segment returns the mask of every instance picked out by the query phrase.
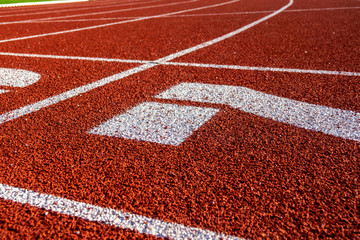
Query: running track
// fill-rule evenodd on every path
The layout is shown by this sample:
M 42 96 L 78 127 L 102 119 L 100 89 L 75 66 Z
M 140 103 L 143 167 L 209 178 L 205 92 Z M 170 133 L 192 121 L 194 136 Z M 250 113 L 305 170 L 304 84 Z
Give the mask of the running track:
M 300 239 L 331 238 L 352 239 L 359 238 L 360 81 L 360 0 L 317 0 L 101 0 L 79 3 L 8 8 L 0 8 L 0 221 L 0 238 L 98 238 L 247 239 Z

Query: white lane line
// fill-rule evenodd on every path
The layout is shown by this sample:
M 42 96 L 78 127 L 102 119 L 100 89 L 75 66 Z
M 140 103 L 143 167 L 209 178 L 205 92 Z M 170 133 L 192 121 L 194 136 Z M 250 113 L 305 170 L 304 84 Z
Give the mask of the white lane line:
M 70 12 L 86 10 L 92 9 L 91 10 L 99 8 L 109 8 L 125 6 L 132 5 L 145 4 L 149 3 L 158 2 L 162 0 L 154 0 L 152 1 L 135 3 L 131 3 L 112 5 L 106 5 L 86 7 L 74 8 L 58 10 L 45 11 L 41 12 L 41 11 L 22 13 L 12 14 L 4 15 L 0 15 L 0 18 L 7 17 L 11 17 L 26 16 L 30 15 L 32 16 L 36 15 L 52 13 L 66 12 Z
M 162 0 L 152 0 L 152 1 L 128 3 L 124 3 L 120 4 L 119 3 L 113 4 L 115 3 L 109 4 L 101 4 L 100 6 L 88 5 L 87 3 L 86 7 L 82 6 L 75 7 L 73 6 L 67 6 L 69 7 L 61 6 L 51 6 L 50 11 L 48 7 L 45 9 L 46 11 L 40 11 L 33 8 L 29 9 L 22 9 L 22 11 L 18 9 L 16 9 L 16 13 L 12 14 L 4 15 L 0 15 L 0 18 L 7 17 L 11 17 L 24 16 L 31 15 L 31 16 L 51 13 L 66 12 L 79 11 L 93 9 L 116 7 L 126 6 L 131 5 L 145 4 L 155 2 L 164 1 Z M 6 14 L 10 12 L 11 11 L 7 11 L 3 13 Z M 41 10 L 44 10 L 44 8 L 41 8 Z M 26 13 L 18 13 L 20 12 L 24 12 Z
M 25 70 L 18 69 L 4 68 L 0 68 L 0 86 L 15 87 L 25 87 L 35 83 L 36 82 L 41 78 L 41 75 L 37 73 Z
M 61 0 L 57 1 L 53 1 L 37 2 L 26 2 L 22 3 L 4 4 L 0 4 L 0 8 L 3 7 L 12 7 L 23 6 L 40 5 L 47 5 L 52 4 L 67 3 L 84 2 L 89 1 L 87 0 Z
M 360 142 L 360 113 L 351 111 L 327 107 L 293 100 L 268 94 L 243 87 L 235 86 L 206 84 L 196 83 L 182 83 L 156 96 L 158 98 L 176 100 L 183 100 L 206 103 L 225 104 L 237 109 L 243 111 L 284 123 L 290 124 L 302 128 Z
M 173 12 L 145 17 L 129 20 L 111 23 L 96 25 L 88 27 L 78 28 L 73 29 L 69 30 L 55 32 L 42 34 L 34 35 L 23 37 L 8 39 L 0 40 L 0 44 L 1 43 L 16 41 L 30 39 L 48 36 L 58 35 L 61 34 L 77 32 L 81 31 L 94 29 L 112 26 L 127 23 L 134 22 L 151 19 L 158 18 L 164 16 L 173 15 L 175 14 L 187 12 L 199 10 L 211 8 L 220 6 L 234 3 L 239 1 L 241 0 L 233 0 L 222 3 L 200 7 L 184 10 Z
M 287 68 L 265 67 L 250 66 L 232 65 L 209 64 L 194 63 L 178 62 L 177 62 L 167 62 L 162 64 L 167 65 L 184 66 L 193 67 L 210 68 L 231 69 L 238 70 L 259 71 L 281 72 L 295 73 L 308 74 L 329 75 L 355 76 L 360 76 L 360 72 L 335 71 L 329 70 L 319 70 L 305 69 Z
M 132 8 L 113 10 L 100 12 L 90 13 L 76 14 L 63 16 L 53 17 L 49 17 L 37 19 L 23 20 L 19 21 L 1 22 L 0 21 L 0 25 L 18 24 L 21 23 L 28 23 L 34 21 L 40 21 L 49 20 L 60 19 L 77 17 L 86 16 L 90 16 L 103 14 L 114 13 L 131 11 L 136 10 L 154 8 L 160 7 L 177 5 L 181 4 L 195 2 L 200 0 L 189 0 L 187 1 L 171 3 L 156 5 L 147 6 Z
M 162 144 L 178 146 L 188 138 L 195 131 L 199 128 L 219 111 L 219 109 L 189 106 L 182 106 L 174 104 L 169 104 L 153 102 L 145 102 L 129 110 L 124 113 L 114 117 L 89 131 L 88 133 L 113 137 L 125 138 L 126 139 L 153 142 Z
M 0 184 L 0 198 L 23 204 L 28 204 L 31 206 L 58 213 L 81 218 L 90 221 L 95 221 L 121 228 L 139 232 L 139 233 L 151 235 L 158 237 L 183 240 L 181 239 L 215 239 L 240 240 L 243 238 L 240 238 L 198 228 L 185 226 L 180 224 L 167 222 L 152 218 L 125 212 L 121 210 L 116 210 L 109 208 L 104 208 L 99 206 L 71 200 L 48 194 L 34 192 L 34 191 L 14 187 L 3 184 Z
M 305 74 L 329 75 L 350 76 L 360 76 L 360 72 L 351 72 L 343 71 L 325 70 L 305 69 L 287 68 L 265 67 L 252 66 L 232 65 L 211 64 L 199 63 L 175 62 L 161 62 L 145 60 L 141 60 L 105 58 L 90 57 L 70 56 L 53 55 L 35 54 L 14 53 L 6 52 L 0 52 L 0 56 L 28 57 L 33 58 L 41 58 L 56 59 L 73 60 L 92 61 L 109 62 L 132 63 L 137 63 L 144 64 L 148 63 L 152 64 L 163 65 L 182 66 L 187 67 L 212 68 L 229 69 L 235 70 L 258 71 L 283 72 Z
M 168 18 L 187 17 L 194 17 L 209 16 L 213 16 L 234 15 L 244 15 L 257 14 L 270 13 L 274 11 L 250 11 L 248 12 L 235 12 L 219 13 L 197 14 L 186 14 L 167 16 L 161 17 L 164 18 Z M 105 21 L 112 20 L 129 19 L 133 19 L 138 17 L 114 17 L 112 18 L 96 18 L 78 19 L 56 20 L 55 21 L 49 20 L 42 20 L 40 21 L 34 20 L 28 23 L 50 22 L 73 22 L 94 21 Z M 295 9 L 283 11 L 286 12 L 300 12 L 315 11 L 319 11 L 340 10 L 349 10 L 360 9 L 360 7 L 341 7 L 337 8 L 325 8 L 303 9 Z
M 111 62 L 131 63 L 141 63 L 143 64 L 150 63 L 153 61 L 143 60 L 135 60 L 119 59 L 105 58 L 87 57 L 69 56 L 53 55 L 33 54 L 14 53 L 4 52 L 0 52 L 0 56 L 7 56 L 22 57 L 41 58 L 57 59 L 72 60 L 79 60 L 92 61 Z
M 73 216 L 77 216 L 92 221 L 104 221 L 108 224 L 117 226 L 121 228 L 132 229 L 145 233 L 157 236 L 158 233 L 176 239 L 184 239 L 188 237 L 196 239 L 211 239 L 232 238 L 229 236 L 222 235 L 220 238 L 212 234 L 196 235 L 198 233 L 209 233 L 209 231 L 200 229 L 193 231 L 196 228 L 185 227 L 176 223 L 170 227 L 170 223 L 160 222 L 164 224 L 153 224 L 148 229 L 148 222 L 161 221 L 146 218 L 147 221 L 140 221 L 135 224 L 134 220 L 129 221 L 129 225 L 122 224 L 121 218 L 126 220 L 126 216 L 114 217 L 123 212 L 107 208 L 99 208 L 95 206 L 90 209 L 95 209 L 95 212 L 88 212 L 89 209 L 87 204 L 73 201 L 45 194 L 41 194 L 31 191 L 12 187 L 7 185 L 1 184 L 1 193 L 0 197 L 6 199 L 25 204 L 26 203 L 36 207 L 48 209 Z M 68 99 L 115 81 L 119 80 L 123 78 L 148 69 L 156 65 L 147 63 L 131 69 L 83 86 L 26 106 L 0 115 L 0 124 L 4 123 L 39 110 L 46 107 Z M 181 51 L 179 55 L 173 54 L 158 60 L 166 61 L 166 59 L 172 59 L 176 56 L 181 56 L 188 53 L 220 41 L 218 37 L 216 41 L 210 41 L 211 44 L 200 44 L 198 48 L 192 46 L 191 51 Z M 289 0 L 288 4 L 277 11 L 271 17 L 275 16 L 293 4 L 293 0 Z M 223 40 L 234 35 L 232 33 L 224 35 Z M 258 24 L 263 22 L 259 20 L 255 22 Z M 263 17 L 264 21 L 270 17 Z M 59 201 L 61 205 L 53 203 Z M 243 31 L 249 29 L 242 27 Z M 253 23 L 247 26 L 255 26 Z M 237 30 L 233 32 L 240 33 Z M 167 229 L 169 232 L 164 233 Z M 61 207 L 65 205 L 67 208 Z M 60 210 L 56 207 L 60 206 Z M 77 209 L 74 211 L 70 209 Z M 109 212 L 115 214 L 108 214 Z
M 80 10 L 85 6 L 92 6 L 96 8 L 102 8 L 97 5 L 106 6 L 112 5 L 116 5 L 120 4 L 118 2 L 114 3 L 106 3 L 106 4 L 102 1 L 100 2 L 96 1 L 89 1 L 85 4 L 87 5 L 83 4 L 74 6 L 73 4 L 69 5 L 47 5 L 41 6 L 41 10 L 45 10 L 50 11 L 48 10 L 63 9 L 80 9 Z M 35 7 L 19 8 L 9 8 L 5 9 L 5 8 L 0 9 L 1 14 L 16 13 L 12 15 L 4 15 L 5 17 L 14 16 L 19 16 L 18 14 L 22 12 L 27 12 L 26 15 L 31 14 L 31 11 L 33 11 L 33 14 L 39 14 L 36 12 L 39 12 L 40 8 L 36 6 Z M 51 11 L 52 14 L 55 11 Z M 42 15 L 42 12 L 38 13 Z M 3 17 L 3 15 L 0 16 L 1 17 Z M 125 3 L 129 1 L 124 2 Z

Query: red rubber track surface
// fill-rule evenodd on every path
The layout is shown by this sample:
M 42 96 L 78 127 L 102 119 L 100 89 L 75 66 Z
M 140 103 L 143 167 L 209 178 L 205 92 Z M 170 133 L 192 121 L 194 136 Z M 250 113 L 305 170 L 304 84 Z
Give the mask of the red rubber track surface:
M 358 180 L 360 143 L 278 122 L 221 105 L 155 99 L 154 96 L 181 82 L 190 82 L 242 86 L 263 92 L 304 102 L 360 112 L 360 77 L 250 71 L 160 65 L 0 125 L 0 183 L 78 201 L 125 211 L 167 221 L 250 239 L 282 238 L 291 239 L 341 238 L 352 239 L 359 237 L 359 221 L 357 205 L 359 186 Z M 284 12 L 229 39 L 174 60 L 184 62 L 291 68 L 360 71 L 359 9 L 307 12 Z M 268 12 L 242 15 L 222 15 L 160 18 L 71 33 L 4 43 L 0 43 L 0 52 L 28 53 L 147 60 L 154 60 L 218 37 L 266 16 Z M 94 135 L 86 132 L 102 123 L 145 101 L 220 108 L 219 112 L 178 147 L 148 142 Z M 0 114 L 138 66 L 138 64 L 0 56 L 0 67 L 30 70 L 42 74 L 40 81 L 24 89 L 3 88 L 11 91 L 0 96 Z M 126 230 L 0 199 L 0 238 L 156 238 Z M 1 40 L 104 23 L 85 22 L 0 25 Z M 276 10 L 285 5 L 287 1 L 246 0 L 231 5 L 192 12 L 186 14 Z M 154 15 L 223 2 L 203 0 L 195 3 L 120 13 L 115 15 L 96 15 L 91 18 Z M 295 1 L 291 9 L 343 7 L 360 7 L 360 2 L 327 0 L 323 1 Z M 73 5 L 77 7 L 95 5 L 96 1 Z
M 317 12 L 285 12 L 275 18 L 270 20 L 264 24 L 259 25 L 235 37 L 224 41 L 209 49 L 203 49 L 182 57 L 180 61 L 189 62 L 201 62 L 223 64 L 231 64 L 242 65 L 310 69 L 333 69 L 345 71 L 358 71 L 360 59 L 360 38 L 358 38 L 360 33 L 359 26 L 360 11 L 355 9 L 353 10 L 344 10 Z M 219 59 L 219 52 L 223 53 Z
M 143 8 L 152 6 L 156 8 L 161 8 L 162 5 L 167 4 L 176 3 L 176 1 L 167 1 L 163 0 L 152 3 L 145 3 L 141 4 L 141 2 L 137 3 L 136 2 L 132 5 L 126 5 L 130 3 L 123 3 L 122 5 L 120 1 L 116 6 L 110 5 L 106 5 L 102 6 L 98 4 L 100 6 L 93 6 L 97 8 L 91 10 L 91 6 L 86 6 L 74 8 L 74 7 L 62 9 L 46 9 L 42 10 L 36 9 L 32 9 L 28 11 L 20 12 L 15 12 L 16 17 L 16 21 L 27 20 L 39 19 L 44 18 L 56 18 L 62 16 L 66 18 L 76 18 L 70 16 L 74 15 L 89 14 L 91 11 L 91 16 L 102 17 L 106 16 L 107 17 L 111 16 L 108 14 L 97 14 L 103 12 L 123 10 L 119 12 L 123 14 L 125 13 L 125 9 L 129 9 L 127 14 L 133 16 L 133 12 L 137 12 L 136 8 Z M 12 14 L 4 12 L 0 18 L 3 21 L 14 21 L 14 17 L 8 16 Z M 185 3 L 181 5 L 186 6 L 186 1 L 180 1 Z M 140 12 L 144 15 L 144 9 Z M 119 13 L 116 15 L 114 16 L 119 16 Z M 121 6 L 125 4 L 125 6 Z

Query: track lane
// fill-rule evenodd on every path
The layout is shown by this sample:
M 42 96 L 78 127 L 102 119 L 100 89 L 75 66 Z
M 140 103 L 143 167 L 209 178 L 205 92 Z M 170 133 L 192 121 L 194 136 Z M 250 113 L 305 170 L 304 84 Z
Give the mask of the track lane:
M 349 221 L 348 230 L 354 222 L 355 210 L 352 202 L 354 195 L 357 156 L 359 152 L 359 145 L 354 142 L 286 125 L 221 106 L 211 105 L 222 110 L 179 147 L 87 134 L 88 130 L 112 117 L 145 101 L 156 101 L 152 97 L 179 82 L 203 82 L 219 84 L 246 85 L 250 76 L 255 84 L 268 75 L 240 75 L 237 71 L 214 71 L 162 66 L 131 77 L 120 83 L 114 83 L 85 95 L 59 104 L 1 126 L 2 131 L 10 135 L 2 140 L 7 143 L 1 156 L 8 158 L 7 164 L 2 171 L 2 182 L 91 203 L 106 207 L 110 207 L 183 224 L 248 237 L 262 236 L 260 234 L 295 237 L 314 232 L 318 234 L 340 234 L 339 225 L 334 225 L 332 221 L 339 222 L 344 218 Z M 320 217 L 324 224 L 321 229 L 315 230 Z M 280 76 L 276 74 L 268 82 L 269 86 Z M 38 132 L 36 140 L 32 137 L 34 132 Z M 147 83 L 138 83 L 143 79 L 147 79 Z M 194 105 L 188 101 L 181 104 Z M 15 126 L 26 126 L 21 130 Z M 345 234 L 352 234 L 350 229 Z M 279 228 L 287 230 L 282 233 Z
M 131 23 L 141 21 L 158 18 L 164 16 L 175 15 L 173 14 L 189 12 L 197 10 L 211 8 L 234 3 L 240 1 L 238 0 L 230 0 L 232 1 L 227 1 L 214 4 L 206 5 L 202 5 L 201 7 L 189 8 L 183 10 L 172 12 L 163 13 L 158 15 L 154 15 L 145 17 L 141 17 L 134 19 L 124 21 L 114 22 L 106 24 L 99 24 L 87 27 L 71 29 L 64 31 L 49 32 L 41 34 L 32 35 L 28 35 L 23 37 L 14 38 L 10 38 L 2 40 L 0 40 L 0 43 L 6 43 L 37 38 L 41 38 L 49 36 L 61 35 L 64 34 L 77 32 L 91 30 L 101 28 L 106 28 L 112 26 L 121 25 L 127 23 Z
M 99 202 L 105 206 L 112 204 L 103 199 L 95 199 L 105 195 L 114 197 L 123 196 L 122 209 L 193 225 L 204 227 L 232 234 L 251 237 L 272 236 L 290 236 L 295 238 L 302 234 L 313 237 L 317 234 L 334 234 L 352 237 L 351 227 L 354 222 L 354 210 L 351 206 L 356 184 L 353 180 L 358 145 L 322 134 L 296 129 L 226 108 L 222 108 L 222 112 L 183 144 L 180 150 L 152 144 L 87 135 L 75 136 L 118 113 L 120 107 L 111 105 L 115 100 L 123 111 L 143 101 L 153 101 L 153 95 L 166 89 L 179 82 L 207 80 L 219 84 L 232 78 L 229 84 L 245 85 L 252 77 L 260 82 L 269 77 L 268 73 L 237 76 L 240 72 L 217 71 L 200 71 L 196 68 L 192 69 L 159 67 L 129 78 L 127 83 L 109 85 L 104 89 L 95 91 L 90 95 L 68 101 L 56 106 L 59 116 L 47 109 L 30 116 L 31 127 L 21 132 L 14 127 L 20 125 L 29 126 L 23 119 L 16 120 L 18 125 L 9 124 L 4 130 L 13 134 L 15 141 L 11 144 L 18 153 L 12 153 L 10 147 L 2 155 L 6 157 L 15 156 L 9 163 L 14 164 L 19 175 L 17 180 L 8 175 L 6 181 L 13 181 L 19 184 L 18 179 L 33 172 L 23 185 L 39 191 L 53 191 L 74 198 L 86 199 L 90 202 Z M 332 226 L 334 216 L 340 223 L 343 218 L 351 221 L 343 232 L 339 231 L 338 225 Z M 69 175 L 74 176 L 74 185 L 78 184 L 86 191 L 79 194 L 67 184 Z M 55 152 L 56 159 L 66 158 L 67 162 L 60 166 L 49 159 L 45 152 Z M 29 133 L 36 130 L 41 132 L 42 137 L 34 142 Z M 104 111 L 103 105 L 107 107 L 105 115 L 99 112 L 91 119 L 85 119 L 89 112 Z M 109 189 L 93 186 L 94 181 L 110 183 Z M 38 115 L 47 116 L 41 128 L 37 128 Z M 319 216 L 325 219 L 325 226 L 319 230 L 318 226 Z M 93 138 L 106 149 L 99 152 L 100 146 L 93 146 Z M 319 204 L 324 208 L 317 208 L 313 212 L 307 207 Z M 299 219 L 310 224 L 297 228 Z M 268 79 L 287 78 L 292 76 L 276 75 Z M 90 172 L 90 176 L 81 176 L 85 168 Z M 70 175 L 68 166 L 78 166 Z M 31 165 L 22 162 L 21 158 L 30 159 Z M 150 82 L 146 85 L 139 83 L 143 78 Z M 120 193 L 110 193 L 112 185 Z M 120 96 L 118 92 L 127 92 L 128 96 Z M 262 205 L 250 206 L 254 202 L 264 203 Z M 296 210 L 294 206 L 304 210 L 304 214 Z M 322 216 L 322 209 L 331 216 Z M 30 156 L 35 150 L 37 160 Z M 342 203 L 334 205 L 337 199 L 342 199 Z M 212 135 L 207 144 L 202 141 Z M 125 175 L 115 171 L 122 168 Z M 122 163 L 116 162 L 118 158 L 125 159 Z M 55 130 L 60 128 L 66 130 L 60 133 Z M 47 167 L 53 171 L 45 173 Z M 85 192 L 93 188 L 96 192 Z M 130 96 L 136 96 L 129 103 Z M 163 79 L 163 83 L 159 85 L 159 79 Z M 107 91 L 112 96 L 104 96 Z M 30 149 L 34 146 L 38 146 L 36 150 Z M 60 147 L 64 152 L 56 151 Z M 169 148 L 173 155 L 169 157 Z M 87 146 L 85 151 L 80 146 Z M 67 117 L 66 123 L 61 121 Z M 295 86 L 294 93 L 299 89 Z M 306 143 L 310 146 L 305 150 Z M 160 165 L 158 159 L 163 159 Z M 11 140 L 6 136 L 5 141 Z M 116 179 L 124 180 L 111 182 Z M 264 149 L 271 149 L 270 153 Z M 238 162 L 239 158 L 245 162 Z M 219 186 L 223 187 L 219 193 Z M 289 186 L 295 187 L 289 190 Z M 336 191 L 332 190 L 335 185 Z
M 140 5 L 141 6 L 121 7 L 117 6 L 109 8 L 105 7 L 101 7 L 104 9 L 89 8 L 93 11 L 89 11 L 88 9 L 83 10 L 81 9 L 74 12 L 69 10 L 61 11 L 39 13 L 34 18 L 34 14 L 21 14 L 16 16 L 16 21 L 10 21 L 15 17 L 12 15 L 5 15 L 2 20 L 5 21 L 1 24 L 12 24 L 12 22 L 16 23 L 29 22 L 32 20 L 41 21 L 39 20 L 63 19 L 79 17 L 88 16 L 96 16 L 106 14 L 116 13 L 117 14 L 129 11 L 131 12 L 133 11 L 145 9 L 159 8 L 167 6 L 179 5 L 193 2 L 197 2 L 199 0 L 189 0 L 187 1 L 176 1 L 170 2 L 160 1 L 159 3 L 155 2 L 151 2 Z
M 2 58 L 1 68 L 23 69 L 37 73 L 41 75 L 40 80 L 34 84 L 26 87 L 1 87 L 2 89 L 6 89 L 10 92 L 1 95 L 1 101 L 0 112 L 4 113 L 12 109 L 16 109 L 21 107 L 50 97 L 61 93 L 99 80 L 120 71 L 124 71 L 135 67 L 140 64 L 132 64 L 120 63 L 118 64 L 97 62 L 99 63 L 78 61 L 74 61 L 70 63 L 58 60 L 41 61 L 41 65 L 37 59 L 32 59 L 28 61 L 20 58 Z M 98 69 L 102 69 L 102 71 L 98 71 Z
M 185 48 L 191 47 L 195 45 L 211 39 L 245 25 L 263 16 L 263 15 L 236 17 L 226 17 L 224 21 L 218 21 L 224 17 L 210 19 L 206 17 L 195 19 L 166 19 L 164 24 L 164 19 L 152 19 L 141 22 L 127 23 L 120 26 L 107 27 L 103 29 L 97 29 L 76 33 L 69 33 L 62 36 L 50 36 L 43 38 L 16 42 L 12 43 L 0 44 L 0 51 L 62 55 L 117 58 L 126 59 L 154 60 Z M 72 25 L 76 27 L 77 23 L 59 23 L 54 26 L 60 25 L 67 26 Z M 101 38 L 93 37 L 96 32 L 102 36 Z M 198 33 L 193 34 L 194 30 Z M 77 44 L 81 41 L 82 45 Z M 46 23 L 45 26 L 50 23 Z
M 305 12 L 285 12 L 280 16 L 275 19 L 271 19 L 265 24 L 257 26 L 243 34 L 227 40 L 209 49 L 204 49 L 181 58 L 176 61 L 243 65 L 308 69 L 317 69 L 341 71 L 351 71 L 356 72 L 360 71 L 358 64 L 359 60 L 360 42 L 357 37 L 360 33 L 357 24 L 357 20 L 360 16 L 360 9 L 346 9 L 348 10 Z M 223 53 L 221 58 L 218 57 L 219 53 Z

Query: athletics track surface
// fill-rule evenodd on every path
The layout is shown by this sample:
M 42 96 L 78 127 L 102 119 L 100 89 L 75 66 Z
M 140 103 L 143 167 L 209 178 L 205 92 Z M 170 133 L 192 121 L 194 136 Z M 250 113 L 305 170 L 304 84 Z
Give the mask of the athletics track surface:
M 359 237 L 359 224 L 360 88 L 360 2 L 356 0 L 339 1 L 335 0 L 138 0 L 130 1 L 101 0 L 79 3 L 10 8 L 0 8 L 0 184 L 0 238 L 141 238 L 253 239 L 282 238 L 297 239 L 332 238 L 353 239 Z

